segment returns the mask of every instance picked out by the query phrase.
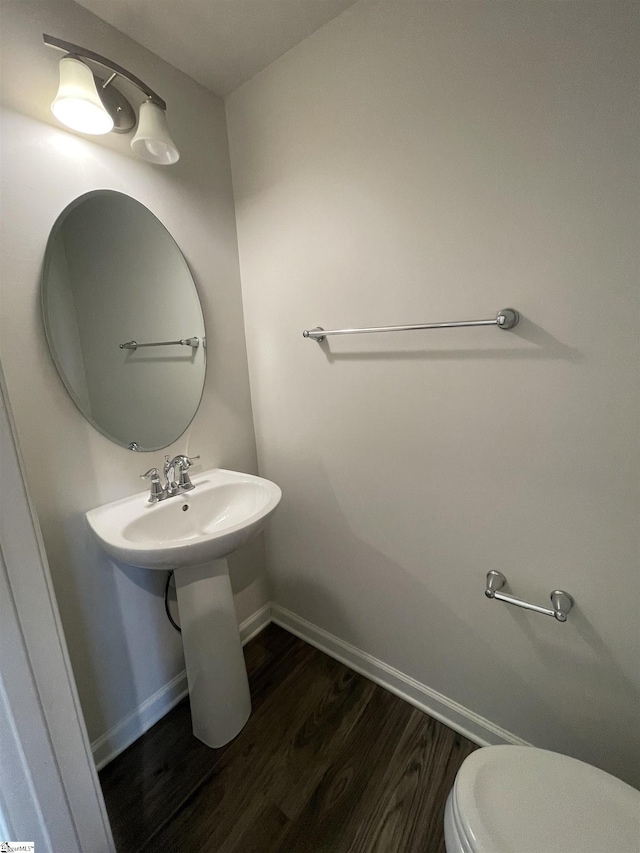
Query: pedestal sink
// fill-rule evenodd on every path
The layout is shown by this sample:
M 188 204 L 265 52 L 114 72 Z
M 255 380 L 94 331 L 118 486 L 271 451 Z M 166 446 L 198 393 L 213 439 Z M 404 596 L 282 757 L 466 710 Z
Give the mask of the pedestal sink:
M 210 747 L 220 747 L 235 737 L 246 723 L 251 711 L 250 694 L 235 611 L 226 557 L 263 528 L 281 500 L 281 489 L 264 478 L 222 469 L 214 469 L 193 478 L 194 489 L 151 505 L 146 492 L 86 512 L 90 528 L 106 552 L 121 562 L 154 570 L 174 570 L 191 706 L 193 734 Z

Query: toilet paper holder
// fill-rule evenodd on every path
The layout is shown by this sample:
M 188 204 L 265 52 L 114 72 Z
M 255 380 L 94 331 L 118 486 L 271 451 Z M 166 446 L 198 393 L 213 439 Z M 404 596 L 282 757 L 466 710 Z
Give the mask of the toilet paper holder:
M 570 594 L 561 590 L 553 590 L 550 595 L 552 608 L 543 607 L 523 600 L 499 591 L 507 582 L 506 577 L 500 571 L 492 570 L 487 573 L 485 593 L 486 597 L 497 600 L 553 617 L 560 622 L 566 622 L 568 615 L 574 604 L 574 600 Z

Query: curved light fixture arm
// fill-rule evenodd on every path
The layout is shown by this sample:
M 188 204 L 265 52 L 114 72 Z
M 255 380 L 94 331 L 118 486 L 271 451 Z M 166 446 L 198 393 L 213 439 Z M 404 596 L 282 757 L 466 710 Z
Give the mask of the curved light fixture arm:
M 94 62 L 111 71 L 111 76 L 101 85 L 105 90 L 112 81 L 116 75 L 125 79 L 141 91 L 147 99 L 166 112 L 167 105 L 165 101 L 144 82 L 121 66 L 114 62 L 92 51 L 49 35 L 43 34 L 44 43 L 48 46 L 62 51 L 73 56 Z

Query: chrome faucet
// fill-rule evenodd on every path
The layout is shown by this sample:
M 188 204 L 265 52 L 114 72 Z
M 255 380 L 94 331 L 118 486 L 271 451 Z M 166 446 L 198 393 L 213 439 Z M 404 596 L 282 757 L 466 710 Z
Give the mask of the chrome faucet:
M 170 497 L 178 493 L 178 485 L 175 478 L 176 461 L 178 457 L 172 460 L 166 454 L 163 469 L 165 481 L 164 489 L 166 494 L 165 497 Z
M 195 488 L 188 474 L 188 469 L 199 456 L 189 457 L 183 454 L 179 454 L 171 460 L 167 454 L 163 467 L 163 471 L 165 483 L 162 485 L 158 468 L 151 468 L 146 473 L 141 475 L 141 479 L 149 479 L 151 483 L 150 493 L 148 503 L 155 503 L 185 492 Z

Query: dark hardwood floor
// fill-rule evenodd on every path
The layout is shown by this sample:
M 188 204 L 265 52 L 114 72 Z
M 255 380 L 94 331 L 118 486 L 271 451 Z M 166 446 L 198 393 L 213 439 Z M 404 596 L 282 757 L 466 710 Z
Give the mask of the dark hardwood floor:
M 249 721 L 238 737 L 222 749 L 209 749 L 192 736 L 188 700 L 182 702 L 101 772 L 100 777 L 118 853 L 150 853 L 161 850 L 181 850 L 187 853 L 344 853 L 444 853 L 443 818 L 445 800 L 461 761 L 477 746 L 440 723 L 273 624 L 244 647 L 254 707 Z

